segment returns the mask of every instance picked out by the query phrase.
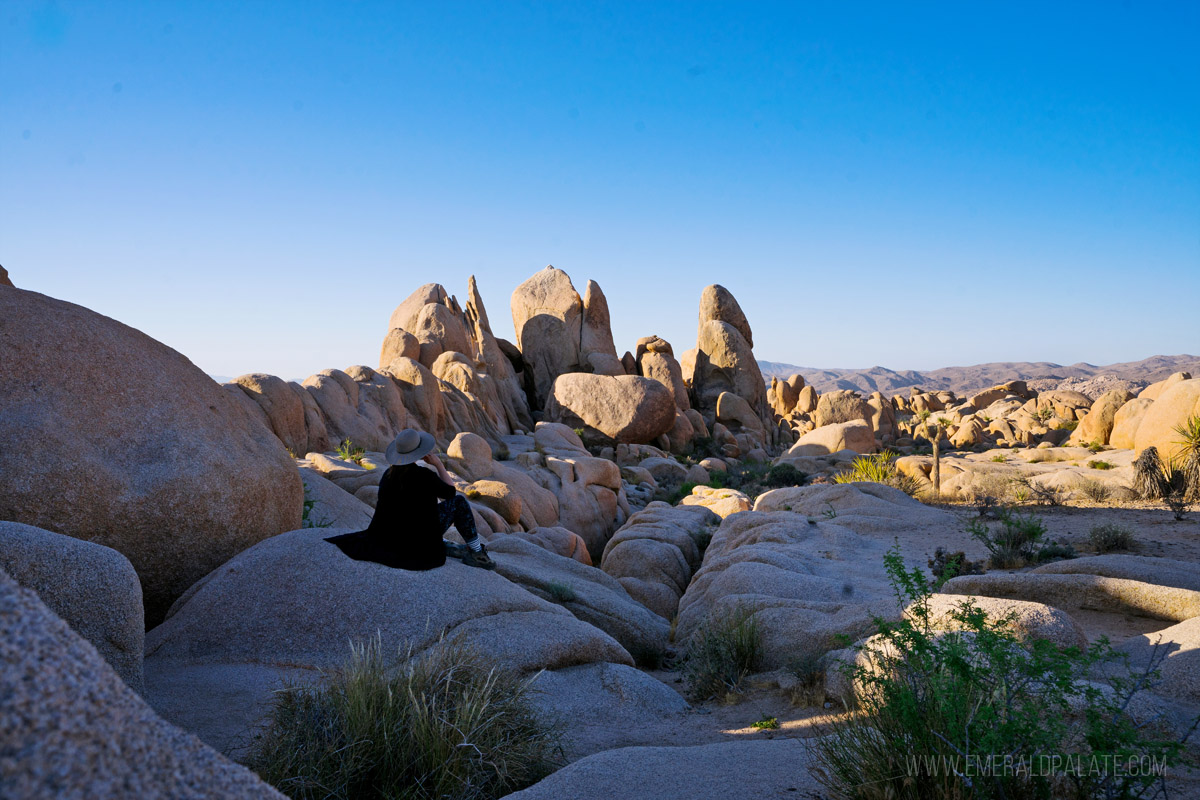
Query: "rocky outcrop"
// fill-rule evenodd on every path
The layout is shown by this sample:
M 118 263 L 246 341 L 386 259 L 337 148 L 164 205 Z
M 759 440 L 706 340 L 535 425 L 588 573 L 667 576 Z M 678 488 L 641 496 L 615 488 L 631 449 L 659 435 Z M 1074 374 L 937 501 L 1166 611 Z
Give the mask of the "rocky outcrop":
M 1177 457 L 1183 450 L 1182 435 L 1176 430 L 1186 425 L 1191 417 L 1200 416 L 1200 378 L 1175 381 L 1166 386 L 1158 397 L 1145 412 L 1135 436 L 1135 449 L 1140 452 L 1151 446 L 1156 447 L 1161 458 L 1168 461 Z
M 0 781 L 4 797 L 14 800 L 59 797 L 99 798 L 134 797 L 149 800 L 200 800 L 214 796 L 236 800 L 285 800 L 281 795 L 248 770 L 218 754 L 194 737 L 165 722 L 127 685 L 93 647 L 45 607 L 34 592 L 21 588 L 4 571 L 0 573 L 0 686 L 6 687 L 0 708 Z
M 141 589 L 135 569 L 123 555 L 109 548 L 14 522 L 0 522 L 0 568 L 24 588 L 34 591 L 46 606 L 96 649 L 101 656 L 133 690 L 141 693 L 144 689 L 142 660 L 145 625 Z
M 721 285 L 710 285 L 701 294 L 697 347 L 683 361 L 683 378 L 690 384 L 693 404 L 700 412 L 709 426 L 715 424 L 717 401 L 722 392 L 731 392 L 746 401 L 766 427 L 770 422 L 766 401 L 766 388 L 759 368 L 752 351 L 753 339 L 748 321 L 731 293 Z
M 278 438 L 181 354 L 131 328 L 76 305 L 15 288 L 0 293 L 0 448 L 6 455 L 0 475 L 0 517 L 112 547 L 130 560 L 141 579 L 148 620 L 155 621 L 190 584 L 256 541 L 300 525 L 303 488 L 295 466 Z
M 818 428 L 836 424 L 861 420 L 868 423 L 871 417 L 871 409 L 858 393 L 846 390 L 838 390 L 821 395 L 815 412 L 815 423 Z
M 1124 389 L 1114 389 L 1105 393 L 1098 398 L 1080 422 L 1068 441 L 1071 444 L 1087 444 L 1092 443 L 1104 445 L 1108 444 L 1112 433 L 1118 411 L 1134 397 L 1133 393 Z
M 668 621 L 674 618 L 679 602 L 701 560 L 702 547 L 720 518 L 708 509 L 700 506 L 672 507 L 664 502 L 652 502 L 643 510 L 630 517 L 628 521 L 607 543 L 600 564 L 602 570 L 616 579 L 632 597 Z
M 675 423 L 677 410 L 672 392 L 658 381 L 636 376 L 614 376 L 579 373 L 562 374 L 555 380 L 546 404 L 545 417 L 548 422 L 562 423 L 572 428 L 580 427 L 586 430 L 585 438 L 618 443 L 650 443 L 671 430 Z
M 796 442 L 780 459 L 781 463 L 789 458 L 826 455 L 844 450 L 851 450 L 858 453 L 869 453 L 875 450 L 875 440 L 869 424 L 861 420 L 828 425 L 815 429 L 801 436 Z
M 1134 449 L 1136 444 L 1136 435 L 1145 414 L 1154 401 L 1148 398 L 1137 397 L 1123 405 L 1114 416 L 1113 426 L 1108 443 L 1114 448 L 1127 449 Z

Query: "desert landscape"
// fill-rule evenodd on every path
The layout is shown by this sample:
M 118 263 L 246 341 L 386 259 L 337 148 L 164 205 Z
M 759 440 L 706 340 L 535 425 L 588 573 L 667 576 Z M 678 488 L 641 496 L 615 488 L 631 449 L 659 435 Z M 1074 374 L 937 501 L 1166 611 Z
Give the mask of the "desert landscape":
M 0 34 L 0 800 L 1200 800 L 1200 3 L 756 3 L 593 0 L 558 2 L 5 0 Z
M 651 332 L 618 354 L 602 287 L 548 266 L 514 288 L 510 305 L 517 342 L 494 336 L 479 285 L 472 278 L 462 300 L 436 282 L 416 288 L 381 324 L 379 363 L 326 369 L 299 382 L 255 372 L 218 385 L 181 354 L 131 328 L 72 303 L 15 287 L 5 272 L 0 290 L 0 443 L 0 564 L 3 568 L 5 796 L 135 796 L 344 797 L 299 760 L 281 766 L 265 756 L 291 742 L 281 699 L 347 680 L 348 658 L 453 659 L 464 649 L 520 682 L 540 736 L 553 730 L 555 747 L 445 796 L 577 797 L 828 796 L 837 754 L 813 742 L 853 741 L 853 720 L 883 713 L 871 699 L 887 669 L 904 670 L 895 623 L 925 620 L 934 643 L 997 634 L 955 609 L 968 599 L 1018 647 L 1038 642 L 1077 656 L 1067 684 L 1029 688 L 1033 698 L 1103 711 L 1110 696 L 1144 741 L 1120 743 L 1123 757 L 1186 759 L 1200 704 L 1200 512 L 1194 512 L 1200 451 L 1200 381 L 1183 370 L 1139 388 L 1036 390 L 1016 379 L 961 397 L 949 390 L 865 394 L 841 388 L 818 393 L 800 374 L 766 379 L 754 357 L 754 330 L 735 297 L 719 284 L 700 292 L 696 341 L 680 351 Z M 417 573 L 346 559 L 323 538 L 370 522 L 391 439 L 410 426 L 432 434 L 497 566 L 493 574 L 456 564 Z M 923 580 L 917 596 L 898 595 L 907 568 Z M 1199 786 L 1181 765 L 1170 776 L 1185 793 Z

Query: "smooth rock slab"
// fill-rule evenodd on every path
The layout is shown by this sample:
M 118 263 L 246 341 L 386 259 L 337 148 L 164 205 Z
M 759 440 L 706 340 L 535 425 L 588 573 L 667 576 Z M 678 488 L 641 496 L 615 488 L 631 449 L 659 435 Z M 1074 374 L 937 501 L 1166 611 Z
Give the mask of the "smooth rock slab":
M 737 741 L 688 747 L 627 747 L 598 753 L 571 764 L 529 788 L 507 796 L 509 800 L 617 800 L 640 798 L 658 800 L 765 800 L 769 798 L 802 798 L 818 796 L 822 789 L 810 772 L 806 743 L 796 739 L 775 739 L 762 741 Z

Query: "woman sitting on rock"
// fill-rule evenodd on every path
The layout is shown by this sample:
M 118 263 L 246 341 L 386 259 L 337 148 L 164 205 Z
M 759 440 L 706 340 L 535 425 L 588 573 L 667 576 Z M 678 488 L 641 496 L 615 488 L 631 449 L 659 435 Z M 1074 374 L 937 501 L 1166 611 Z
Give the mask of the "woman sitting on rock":
M 448 551 L 468 565 L 489 569 L 495 568 L 478 535 L 469 504 L 464 496 L 456 492 L 450 477 L 440 459 L 432 453 L 436 443 L 432 435 L 421 431 L 408 429 L 401 432 L 387 448 L 386 458 L 390 466 L 381 478 L 376 508 L 369 527 L 365 530 L 326 538 L 351 558 L 376 562 L 392 567 L 413 570 L 427 570 L 444 565 Z M 453 524 L 466 542 L 466 547 L 443 541 L 442 534 Z M 419 460 L 428 463 L 436 472 L 419 465 Z

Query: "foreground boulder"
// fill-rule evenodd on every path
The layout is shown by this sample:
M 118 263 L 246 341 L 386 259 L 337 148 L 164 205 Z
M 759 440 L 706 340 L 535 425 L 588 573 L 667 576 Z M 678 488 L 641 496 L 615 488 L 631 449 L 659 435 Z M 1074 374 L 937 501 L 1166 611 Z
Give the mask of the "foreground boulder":
M 121 680 L 94 648 L 46 608 L 33 592 L 21 588 L 0 570 L 0 688 L 0 789 L 5 800 L 39 800 L 43 798 L 128 798 L 173 800 L 285 798 L 248 770 L 228 760 L 192 736 L 165 722 Z
M 1169 384 L 1146 411 L 1136 432 L 1135 449 L 1141 451 L 1152 446 L 1157 448 L 1160 456 L 1165 461 L 1177 458 L 1182 451 L 1182 435 L 1176 430 L 1186 425 L 1189 418 L 1200 415 L 1200 379 L 1186 379 Z
M 418 652 L 436 644 L 442 635 L 467 637 L 485 656 L 519 670 L 530 671 L 603 661 L 632 664 L 629 654 L 613 639 L 595 627 L 579 621 L 562 607 L 538 598 L 494 572 L 467 567 L 452 559 L 439 568 L 418 573 L 349 558 L 324 538 L 343 531 L 331 529 L 299 530 L 266 540 L 233 558 L 191 589 L 163 624 L 146 634 L 146 658 L 195 662 L 279 664 L 320 668 L 337 666 L 345 660 L 348 642 L 365 641 L 378 633 L 386 653 L 413 647 Z
M 0 517 L 112 547 L 130 560 L 142 581 L 147 619 L 154 622 L 189 585 L 255 542 L 300 525 L 303 491 L 296 467 L 275 435 L 184 356 L 134 329 L 82 307 L 26 290 L 0 289 L 0 449 L 6 456 L 0 475 Z
M 562 423 L 572 428 L 585 426 L 615 442 L 642 444 L 649 443 L 671 430 L 675 423 L 676 407 L 674 396 L 668 388 L 658 381 L 638 376 L 614 376 L 580 373 L 562 374 L 554 381 L 545 410 L 545 420 Z
M 809 752 L 804 742 L 796 738 L 757 741 L 727 742 L 687 747 L 627 747 L 601 752 L 573 763 L 527 789 L 507 796 L 508 800 L 611 800 L 615 798 L 654 798 L 658 800 L 700 800 L 704 798 L 799 798 L 823 796 L 821 787 L 809 770 Z
M 77 634 L 92 644 L 104 659 L 130 687 L 139 693 L 143 691 L 143 667 L 144 619 L 141 589 L 136 573 L 127 559 L 115 550 L 18 523 L 0 521 L 0 568 L 24 588 L 32 590 L 51 611 L 70 625 Z

